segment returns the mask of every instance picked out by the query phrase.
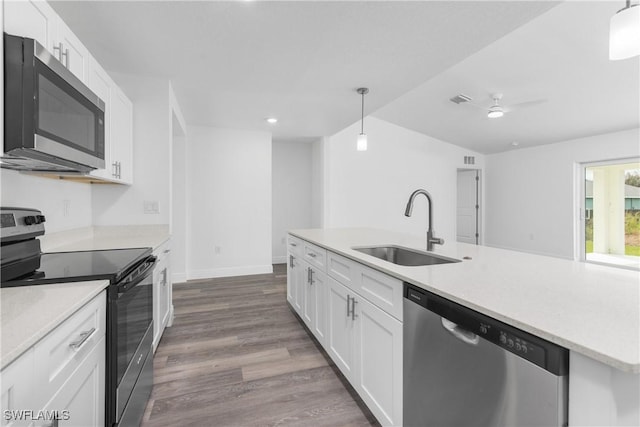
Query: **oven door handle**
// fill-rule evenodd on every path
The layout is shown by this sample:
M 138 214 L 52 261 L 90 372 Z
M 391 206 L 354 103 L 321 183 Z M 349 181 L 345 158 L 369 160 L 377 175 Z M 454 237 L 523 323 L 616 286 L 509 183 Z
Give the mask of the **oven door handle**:
M 144 280 L 148 275 L 149 271 L 153 270 L 157 262 L 157 258 L 155 256 L 151 256 L 144 261 L 145 265 L 145 269 L 140 272 L 135 280 L 118 285 L 117 288 L 118 296 L 128 291 L 132 288 L 136 286 Z

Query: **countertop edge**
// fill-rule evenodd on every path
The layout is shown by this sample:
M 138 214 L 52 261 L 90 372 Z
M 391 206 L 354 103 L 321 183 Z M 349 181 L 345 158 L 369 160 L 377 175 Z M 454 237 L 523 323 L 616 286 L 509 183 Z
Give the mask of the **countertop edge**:
M 89 302 L 107 288 L 109 284 L 109 280 L 87 281 L 88 285 L 95 285 L 80 299 L 75 301 L 53 318 L 45 325 L 23 340 L 11 350 L 4 354 L 0 354 L 0 370 L 4 369 L 12 363 L 28 350 L 35 345 L 42 339 Z M 55 284 L 59 286 L 66 284 Z M 80 282 L 70 282 L 76 284 Z M 43 286 L 41 285 L 33 285 L 36 286 Z

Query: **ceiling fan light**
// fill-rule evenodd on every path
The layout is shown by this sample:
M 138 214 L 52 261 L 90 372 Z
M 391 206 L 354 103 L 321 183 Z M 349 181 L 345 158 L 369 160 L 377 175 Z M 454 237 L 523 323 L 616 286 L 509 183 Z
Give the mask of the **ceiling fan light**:
M 358 135 L 357 142 L 357 151 L 366 151 L 367 149 L 367 135 L 363 133 L 362 133 Z
M 499 118 L 503 116 L 504 114 L 504 112 L 501 107 L 497 106 L 498 107 L 494 106 L 489 109 L 487 116 L 489 118 Z
M 610 19 L 610 33 L 609 56 L 609 60 L 618 60 L 625 59 L 640 55 L 640 6 L 638 4 L 624 8 L 618 12 Z

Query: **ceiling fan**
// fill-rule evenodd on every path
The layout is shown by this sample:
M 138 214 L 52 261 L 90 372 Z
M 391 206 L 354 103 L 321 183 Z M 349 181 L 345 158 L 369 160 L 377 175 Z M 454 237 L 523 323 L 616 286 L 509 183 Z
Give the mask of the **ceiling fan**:
M 495 93 L 490 95 L 492 100 L 492 104 L 487 106 L 474 103 L 472 98 L 463 94 L 459 94 L 451 98 L 450 101 L 459 104 L 465 103 L 482 110 L 486 111 L 488 118 L 500 118 L 506 113 L 514 111 L 518 109 L 535 105 L 546 102 L 546 99 L 541 99 L 523 102 L 506 106 L 501 102 L 503 97 L 503 93 Z

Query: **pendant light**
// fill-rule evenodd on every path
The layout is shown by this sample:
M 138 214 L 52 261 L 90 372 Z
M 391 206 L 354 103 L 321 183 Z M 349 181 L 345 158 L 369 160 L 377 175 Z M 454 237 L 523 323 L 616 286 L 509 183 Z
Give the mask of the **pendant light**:
M 625 59 L 640 55 L 640 9 L 639 4 L 630 5 L 630 0 L 627 0 L 625 7 L 617 12 L 610 20 L 610 29 L 609 60 L 618 60 Z
M 364 132 L 364 95 L 369 92 L 369 88 L 358 88 L 356 92 L 362 96 L 361 123 L 361 132 L 358 136 L 357 141 L 357 151 L 367 151 L 367 136 Z

